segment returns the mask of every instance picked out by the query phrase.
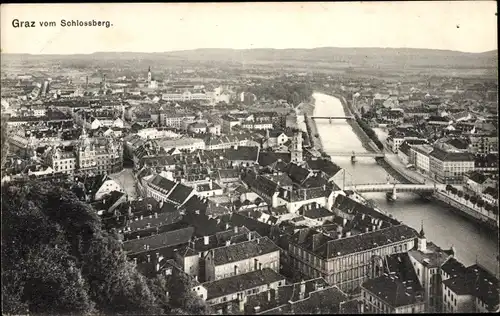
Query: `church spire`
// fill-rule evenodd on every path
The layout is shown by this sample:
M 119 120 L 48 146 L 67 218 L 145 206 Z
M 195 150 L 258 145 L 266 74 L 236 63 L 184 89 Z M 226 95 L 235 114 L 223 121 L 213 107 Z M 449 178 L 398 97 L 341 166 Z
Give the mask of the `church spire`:
M 421 222 L 421 229 L 419 234 L 420 236 L 420 238 L 425 238 L 425 234 L 423 224 L 423 219 Z

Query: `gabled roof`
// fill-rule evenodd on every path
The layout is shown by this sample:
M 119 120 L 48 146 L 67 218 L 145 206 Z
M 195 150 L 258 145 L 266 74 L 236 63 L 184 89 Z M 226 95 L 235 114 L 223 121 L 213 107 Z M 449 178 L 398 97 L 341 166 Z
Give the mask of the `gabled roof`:
M 296 183 L 298 184 L 302 184 L 310 175 L 311 174 L 311 170 L 309 170 L 294 163 L 290 163 L 289 165 L 288 172 L 287 172 L 292 180 Z
M 458 276 L 463 275 L 466 273 L 467 269 L 463 264 L 456 259 L 452 257 L 453 258 L 449 258 L 441 267 L 441 271 L 442 270 L 447 273 L 450 277 L 451 278 Z
M 284 153 L 270 152 L 260 151 L 258 161 L 259 165 L 264 167 L 272 164 L 278 161 L 289 163 L 291 159 L 291 154 L 289 153 Z
M 423 301 L 423 293 L 413 288 L 413 284 L 410 288 L 396 275 L 384 274 L 382 276 L 365 281 L 362 286 L 373 294 L 389 304 L 391 307 L 396 308 L 415 304 Z
M 232 161 L 250 161 L 257 162 L 259 155 L 259 151 L 260 151 L 259 147 L 247 147 L 241 146 L 236 149 L 227 149 L 224 153 L 224 157 L 229 160 Z
M 454 152 L 446 151 L 440 148 L 435 147 L 433 151 L 429 155 L 441 161 L 474 161 L 474 157 L 471 153 L 465 152 Z
M 229 263 L 253 258 L 260 255 L 267 254 L 272 252 L 279 251 L 280 248 L 273 243 L 268 237 L 262 237 L 255 240 L 245 242 L 227 246 L 218 248 L 212 250 L 213 255 L 214 265 L 223 265 Z
M 495 276 L 476 263 L 475 265 L 468 267 L 466 272 L 463 274 L 443 281 L 443 283 L 455 293 L 459 295 L 472 295 L 486 304 L 486 308 L 490 311 L 494 311 L 498 306 L 500 297 L 499 293 L 498 280 Z
M 314 206 L 310 207 L 307 207 L 311 205 L 304 205 L 299 209 L 299 213 L 306 217 L 314 219 L 322 218 L 327 217 L 334 217 L 335 215 L 334 213 L 329 211 L 323 207 Z
M 174 202 L 179 204 L 183 204 L 193 191 L 193 189 L 180 183 L 178 183 L 168 196 L 168 199 Z
M 320 158 L 313 159 L 315 158 L 307 160 L 307 164 L 309 168 L 316 171 L 316 170 L 324 172 L 328 177 L 332 177 L 338 173 L 342 168 L 335 164 L 335 163 L 328 159 Z
M 473 171 L 469 174 L 468 178 L 473 181 L 479 184 L 483 184 L 488 178 L 486 175 L 480 172 L 476 171 Z
M 326 258 L 331 258 L 336 257 L 380 247 L 386 245 L 399 241 L 411 239 L 417 237 L 417 233 L 414 229 L 404 225 L 397 226 L 393 226 L 386 228 L 345 238 L 337 239 L 327 242 L 325 252 Z
M 149 182 L 153 185 L 157 186 L 167 192 L 169 192 L 175 187 L 177 183 L 161 176 L 159 175 L 155 175 Z
M 161 234 L 155 235 L 148 237 L 135 240 L 126 241 L 123 245 L 125 251 L 130 254 L 134 254 L 166 247 L 171 247 L 183 244 L 188 242 L 192 237 L 194 233 L 194 227 L 188 227 L 177 230 L 169 231 Z M 146 250 L 146 245 L 150 247 Z
M 265 268 L 261 270 L 257 270 L 214 281 L 203 283 L 203 284 L 207 289 L 207 300 L 234 294 L 251 289 L 272 283 L 278 282 L 280 281 L 285 282 L 285 278 L 270 268 Z

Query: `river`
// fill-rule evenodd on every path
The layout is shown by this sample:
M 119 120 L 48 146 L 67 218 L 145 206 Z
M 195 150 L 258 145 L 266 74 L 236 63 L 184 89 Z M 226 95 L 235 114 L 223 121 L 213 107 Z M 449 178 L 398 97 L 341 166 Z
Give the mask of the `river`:
M 477 262 L 498 276 L 498 235 L 460 216 L 445 205 L 435 202 L 426 202 L 413 193 L 398 193 L 398 200 L 391 203 L 387 202 L 384 193 L 368 193 L 363 195 L 366 199 L 371 199 L 381 209 L 392 215 L 407 225 L 419 231 L 422 221 L 427 239 L 444 249 L 448 249 L 453 245 L 457 250 L 456 258 L 467 266 Z M 325 151 L 346 151 L 365 152 L 361 142 L 345 120 L 335 120 L 330 123 L 326 120 L 317 120 L 316 124 Z M 332 157 L 333 161 L 346 170 L 346 186 L 353 182 L 357 184 L 387 182 L 388 176 L 387 172 L 375 162 L 375 159 L 367 157 L 358 157 L 356 163 L 352 164 L 349 157 Z M 341 101 L 334 97 L 320 93 L 314 93 L 315 105 L 314 116 L 343 116 L 344 112 Z

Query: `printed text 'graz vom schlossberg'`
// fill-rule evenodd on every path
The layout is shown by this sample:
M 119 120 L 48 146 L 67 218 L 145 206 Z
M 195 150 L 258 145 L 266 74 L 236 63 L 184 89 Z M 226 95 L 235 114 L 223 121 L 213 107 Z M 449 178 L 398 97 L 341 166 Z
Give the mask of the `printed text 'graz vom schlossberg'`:
M 16 19 L 12 19 L 12 26 L 15 28 L 24 28 L 47 27 L 57 27 L 58 25 L 64 27 L 104 27 L 108 28 L 113 25 L 110 21 L 98 20 L 94 20 L 96 19 L 81 21 L 83 20 L 66 20 L 64 19 L 60 20 L 59 24 L 55 21 L 28 21 Z

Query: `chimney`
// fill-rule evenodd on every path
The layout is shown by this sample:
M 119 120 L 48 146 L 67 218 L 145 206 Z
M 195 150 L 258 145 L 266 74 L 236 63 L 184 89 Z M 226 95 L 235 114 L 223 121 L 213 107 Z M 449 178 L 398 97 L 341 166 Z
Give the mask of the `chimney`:
M 338 239 L 341 239 L 342 237 L 342 233 L 338 233 L 337 236 Z
M 345 218 L 343 218 L 343 226 L 346 226 L 347 222 L 347 219 Z
M 209 243 L 209 236 L 205 236 L 203 237 L 204 239 L 204 245 L 208 245 Z
M 236 226 L 234 226 L 234 233 L 237 234 L 238 232 L 238 227 Z
M 368 232 L 369 232 L 369 227 L 365 227 L 365 233 Z
M 259 270 L 262 270 L 262 263 L 259 262 Z
M 225 229 L 228 230 L 229 228 L 229 223 L 226 223 L 225 225 Z
M 138 259 L 136 258 L 134 258 L 134 262 L 137 266 L 137 263 Z
M 140 220 L 143 220 L 143 215 L 141 215 L 140 218 Z
M 271 290 L 268 290 L 267 293 L 267 301 L 270 302 L 271 300 Z
M 229 241 L 228 239 L 225 243 L 226 246 L 229 246 L 231 243 L 230 239 Z
M 351 231 L 348 231 L 345 233 L 346 237 L 350 237 L 351 235 Z
M 237 275 L 239 274 L 239 269 L 238 265 L 234 265 L 234 274 Z
M 248 232 L 248 241 L 251 241 L 252 239 L 252 232 Z
M 156 218 L 158 218 L 158 215 L 156 211 L 154 214 L 155 219 Z
M 372 225 L 372 231 L 375 231 L 377 227 L 376 225 Z
M 147 256 L 147 262 L 149 263 L 151 260 L 151 256 L 149 253 Z

